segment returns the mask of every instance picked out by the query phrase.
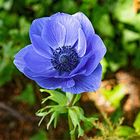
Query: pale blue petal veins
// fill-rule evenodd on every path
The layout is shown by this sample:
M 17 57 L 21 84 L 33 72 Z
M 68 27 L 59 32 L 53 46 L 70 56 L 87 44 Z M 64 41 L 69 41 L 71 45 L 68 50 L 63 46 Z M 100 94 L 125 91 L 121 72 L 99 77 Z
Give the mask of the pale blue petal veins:
M 33 21 L 31 25 L 29 33 L 30 37 L 31 41 L 32 39 L 32 35 L 34 34 L 40 36 L 41 36 L 41 33 L 44 26 L 46 22 L 49 18 L 50 17 L 42 17 L 44 18 L 40 18 L 33 20 Z
M 78 94 L 84 92 L 89 92 L 96 91 L 99 87 L 101 83 L 102 68 L 100 64 L 99 64 L 93 73 L 90 74 L 92 75 L 86 76 L 81 76 L 83 75 L 76 76 L 73 78 L 75 82 L 75 85 L 73 87 L 69 88 L 63 87 L 63 91 L 68 92 L 75 94 Z
M 79 21 L 72 16 L 68 14 L 62 13 L 56 13 L 55 15 L 51 16 L 51 19 L 60 23 L 65 26 L 66 31 L 65 46 L 73 46 L 77 40 L 78 38 L 78 30 L 81 26 Z
M 33 49 L 40 55 L 46 58 L 51 59 L 52 55 L 52 51 L 49 45 L 43 41 L 43 39 L 39 36 L 34 34 L 33 36 L 32 34 L 32 39 Z
M 102 40 L 98 35 L 94 34 L 94 36 L 92 36 L 89 40 L 89 42 L 90 46 L 88 46 L 89 52 L 93 51 L 93 55 L 91 57 L 87 62 L 85 66 L 86 70 L 85 76 L 86 75 L 90 75 L 95 69 L 97 67 L 101 60 L 104 56 L 106 52 L 106 48 Z
M 79 28 L 78 33 L 78 44 L 76 49 L 79 57 L 83 57 L 85 55 L 86 51 L 87 44 L 86 39 L 84 33 L 81 28 Z
M 40 73 L 38 72 L 44 72 L 53 67 L 52 66 L 50 59 L 48 59 L 42 56 L 35 52 L 32 46 L 28 48 L 28 52 L 24 55 L 24 59 L 27 69 L 28 67 L 31 71 L 36 72 Z
M 39 84 L 37 85 L 39 85 L 44 88 L 50 89 L 59 88 L 63 88 L 64 87 L 69 88 L 74 86 L 75 85 L 75 81 L 73 79 L 67 78 L 69 79 L 56 78 L 50 77 L 52 78 L 41 77 L 37 77 L 33 79 Z
M 43 41 L 47 43 L 51 48 L 56 49 L 56 48 L 64 46 L 65 41 L 66 31 L 65 27 L 60 23 L 56 22 L 53 20 L 48 20 L 45 25 L 42 31 L 42 35 L 41 35 L 43 39 Z
M 15 57 L 14 62 L 15 66 L 19 69 L 19 71 L 23 72 L 25 67 L 26 67 L 26 65 L 24 59 L 25 54 L 27 54 L 29 46 L 30 47 L 32 46 L 30 45 L 27 46 L 19 51 L 15 56 L 14 59 Z
M 81 22 L 82 30 L 83 30 L 85 34 L 87 39 L 95 33 L 94 29 L 90 21 L 82 12 L 78 12 L 78 13 L 71 15 L 78 20 L 79 20 L 80 24 Z

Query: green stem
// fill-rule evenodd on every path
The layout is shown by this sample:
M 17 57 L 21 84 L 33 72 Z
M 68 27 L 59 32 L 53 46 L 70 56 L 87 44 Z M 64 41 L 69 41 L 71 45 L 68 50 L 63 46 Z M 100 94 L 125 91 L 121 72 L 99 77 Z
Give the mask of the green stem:
M 71 140 L 76 140 L 75 133 L 76 132 L 71 133 L 71 132 L 73 129 L 73 124 L 71 119 L 69 115 L 68 116 L 68 121 L 70 133 L 70 136 Z M 68 103 L 68 107 L 72 107 L 75 99 L 76 98 L 76 94 L 74 94 L 69 104 Z
M 72 107 L 75 99 L 76 98 L 76 94 L 74 94 L 69 104 L 67 105 L 70 107 Z
M 73 130 L 73 126 L 70 116 L 68 114 L 68 121 L 70 133 L 70 139 L 72 140 L 76 140 L 75 136 L 75 132 L 73 133 L 70 132 Z

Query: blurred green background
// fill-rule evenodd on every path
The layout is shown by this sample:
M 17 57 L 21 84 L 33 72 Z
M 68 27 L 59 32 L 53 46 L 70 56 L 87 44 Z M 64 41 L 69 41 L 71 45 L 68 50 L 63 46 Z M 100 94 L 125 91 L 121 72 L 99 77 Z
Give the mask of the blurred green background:
M 45 16 L 49 16 L 57 12 L 65 12 L 71 14 L 73 14 L 80 11 L 87 15 L 94 27 L 97 34 L 99 34 L 103 40 L 107 48 L 107 53 L 105 57 L 102 62 L 103 68 L 103 80 L 107 80 L 109 76 L 114 74 L 121 70 L 130 71 L 139 73 L 140 67 L 140 15 L 139 11 L 136 11 L 136 7 L 133 0 L 0 0 L 0 103 L 5 104 L 14 109 L 18 110 L 22 109 L 20 113 L 24 114 L 28 114 L 29 111 L 33 117 L 35 112 L 40 105 L 40 99 L 42 98 L 36 85 L 25 77 L 17 70 L 13 64 L 14 55 L 22 48 L 30 43 L 29 38 L 29 29 L 32 21 L 37 18 Z M 29 132 L 26 137 L 21 133 L 19 137 L 13 134 L 12 137 L 9 133 L 9 138 L 19 139 L 23 137 L 22 139 L 26 139 L 37 140 L 41 139 L 43 140 L 47 139 L 46 133 L 43 126 L 41 130 L 37 127 L 37 120 L 28 126 L 32 127 L 34 128 L 29 128 Z M 104 90 L 102 91 L 105 98 L 111 103 L 115 104 L 116 110 L 118 109 L 121 102 L 125 95 L 120 94 L 117 96 L 121 88 L 116 83 L 115 91 L 110 89 L 109 91 Z M 3 128 L 7 124 L 7 120 L 1 120 L 0 127 L 0 139 L 5 140 L 9 140 L 5 136 Z M 140 116 L 135 127 L 140 134 L 140 125 Z M 11 132 L 15 133 L 14 129 L 17 127 L 16 122 Z M 67 139 L 67 132 L 62 139 Z M 127 131 L 123 133 L 128 135 L 130 130 Z M 52 134 L 48 132 L 49 138 Z M 0 107 L 0 108 L 7 110 L 3 107 Z M 3 111 L 0 116 L 3 116 Z M 110 94 L 114 95 L 113 98 Z M 60 130 L 57 130 L 59 134 Z M 19 108 L 16 106 L 20 106 Z M 135 113 L 135 117 L 137 116 Z M 31 126 L 34 124 L 35 126 Z M 62 129 L 63 131 L 66 129 Z

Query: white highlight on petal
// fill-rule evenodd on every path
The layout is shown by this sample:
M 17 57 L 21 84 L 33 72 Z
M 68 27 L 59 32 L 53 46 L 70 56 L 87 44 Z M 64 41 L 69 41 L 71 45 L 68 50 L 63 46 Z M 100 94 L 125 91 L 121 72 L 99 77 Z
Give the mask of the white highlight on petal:
M 78 43 L 77 52 L 79 57 L 83 57 L 86 52 L 87 45 L 86 40 L 84 33 L 81 28 L 79 28 L 78 33 Z

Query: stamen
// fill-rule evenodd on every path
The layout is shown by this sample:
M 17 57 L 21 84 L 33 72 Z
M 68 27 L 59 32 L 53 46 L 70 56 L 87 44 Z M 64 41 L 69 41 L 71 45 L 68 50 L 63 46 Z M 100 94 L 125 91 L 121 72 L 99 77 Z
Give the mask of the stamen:
M 72 48 L 69 46 L 62 46 L 64 47 L 60 47 L 53 51 L 53 58 L 51 60 L 52 64 L 56 70 L 57 70 L 61 72 L 69 72 L 71 71 L 77 66 L 79 62 L 79 58 L 77 53 L 74 48 Z

